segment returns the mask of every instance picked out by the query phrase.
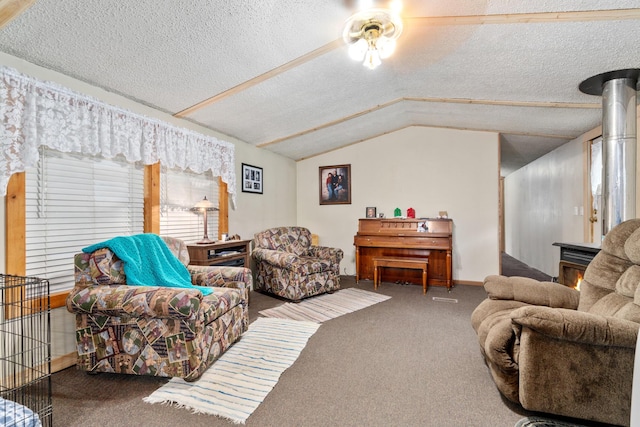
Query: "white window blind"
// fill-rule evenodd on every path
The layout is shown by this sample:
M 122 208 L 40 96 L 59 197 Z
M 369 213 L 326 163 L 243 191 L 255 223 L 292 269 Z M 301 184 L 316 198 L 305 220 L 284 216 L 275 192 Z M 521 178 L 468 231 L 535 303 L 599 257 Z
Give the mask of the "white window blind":
M 209 173 L 200 174 L 161 167 L 161 193 L 160 234 L 179 238 L 188 243 L 193 243 L 202 239 L 204 234 L 203 215 L 192 210 L 195 204 L 206 196 L 215 206 L 219 206 L 218 180 Z M 218 211 L 208 212 L 208 237 L 216 241 L 218 233 Z
M 73 257 L 85 246 L 120 235 L 130 235 L 144 232 L 144 168 L 119 159 L 107 159 L 63 153 L 43 147 L 37 166 L 26 170 L 26 275 L 49 279 L 52 293 L 72 289 L 74 282 L 74 270 Z

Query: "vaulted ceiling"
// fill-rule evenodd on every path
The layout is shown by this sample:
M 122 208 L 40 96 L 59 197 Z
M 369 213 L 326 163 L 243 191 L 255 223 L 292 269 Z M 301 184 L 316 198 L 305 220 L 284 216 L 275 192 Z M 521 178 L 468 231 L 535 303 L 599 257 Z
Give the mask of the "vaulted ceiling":
M 0 1 L 0 51 L 78 79 L 295 160 L 304 159 L 413 125 L 496 132 L 502 135 L 501 157 L 503 175 L 507 174 L 601 124 L 601 98 L 580 93 L 578 83 L 594 75 L 613 70 L 640 67 L 640 0 L 515 1 L 511 0 L 404 0 L 402 14 L 404 29 L 394 54 L 373 71 L 350 59 L 341 37 L 344 23 L 357 9 L 356 1 L 340 0 L 140 0 L 132 1 L 76 0 Z

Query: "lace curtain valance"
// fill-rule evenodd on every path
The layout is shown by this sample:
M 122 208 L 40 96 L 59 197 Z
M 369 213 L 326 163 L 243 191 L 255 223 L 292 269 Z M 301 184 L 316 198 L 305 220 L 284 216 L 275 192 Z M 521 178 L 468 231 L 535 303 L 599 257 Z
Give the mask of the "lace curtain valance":
M 10 176 L 36 164 L 39 155 L 38 148 L 43 145 L 62 152 L 72 152 L 111 158 L 121 154 L 129 161 L 149 165 L 160 161 L 162 165 L 172 168 L 189 169 L 198 174 L 211 170 L 214 177 L 219 176 L 226 185 L 234 207 L 236 190 L 235 165 L 235 148 L 233 144 L 116 107 L 109 105 L 94 98 L 74 92 L 54 83 L 41 81 L 24 75 L 11 68 L 0 67 L 0 143 L 2 150 L 0 157 L 0 192 L 5 196 Z

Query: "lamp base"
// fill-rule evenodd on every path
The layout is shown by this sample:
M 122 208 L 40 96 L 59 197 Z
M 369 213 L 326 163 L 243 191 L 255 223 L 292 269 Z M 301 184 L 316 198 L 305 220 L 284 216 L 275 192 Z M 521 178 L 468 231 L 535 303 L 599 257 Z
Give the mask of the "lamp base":
M 203 239 L 195 243 L 198 244 L 209 244 L 216 243 L 215 241 L 210 239 L 206 236 L 202 238 Z

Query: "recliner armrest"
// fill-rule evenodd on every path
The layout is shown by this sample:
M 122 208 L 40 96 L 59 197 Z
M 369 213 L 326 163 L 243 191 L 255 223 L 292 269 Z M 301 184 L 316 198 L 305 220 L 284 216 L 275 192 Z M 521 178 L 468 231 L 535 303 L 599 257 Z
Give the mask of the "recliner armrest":
M 259 263 L 265 263 L 275 268 L 302 275 L 306 275 L 319 273 L 339 268 L 339 263 L 335 262 L 329 258 L 320 258 L 313 256 L 299 256 L 288 252 L 265 249 L 255 249 L 252 253 L 252 257 Z
M 526 327 L 551 338 L 585 344 L 601 346 L 609 346 L 635 348 L 638 331 L 640 325 L 634 322 L 623 319 L 592 314 L 575 310 L 537 306 L 526 306 L 515 310 L 511 314 L 511 318 L 516 335 L 520 335 L 522 327 Z
M 577 309 L 578 306 L 580 293 L 576 290 L 558 283 L 537 281 L 533 279 L 522 277 L 508 277 L 496 275 L 492 275 L 485 278 L 484 287 L 490 299 L 499 300 L 511 300 L 523 302 L 528 304 L 558 308 Z
M 251 256 L 257 261 L 261 262 L 265 262 L 282 268 L 288 268 L 294 264 L 298 263 L 301 258 L 293 253 L 262 248 L 255 248 L 252 252 Z
M 244 287 L 252 290 L 253 282 L 253 278 L 251 270 L 247 267 L 227 266 L 206 266 L 188 265 L 187 268 L 191 275 L 192 283 L 197 286 L 220 287 L 227 287 L 228 284 L 237 283 L 234 287 Z
M 127 316 L 135 318 L 141 317 L 148 318 L 175 318 L 188 319 L 193 318 L 200 309 L 200 305 L 203 295 L 199 289 L 139 286 L 119 285 L 93 285 L 84 288 L 76 287 L 71 291 L 66 301 L 67 310 L 72 313 L 81 314 L 90 314 L 96 316 Z
M 344 254 L 342 250 L 338 248 L 327 247 L 323 246 L 310 246 L 307 252 L 308 256 L 316 257 L 323 259 L 332 259 L 338 263 L 343 259 Z

